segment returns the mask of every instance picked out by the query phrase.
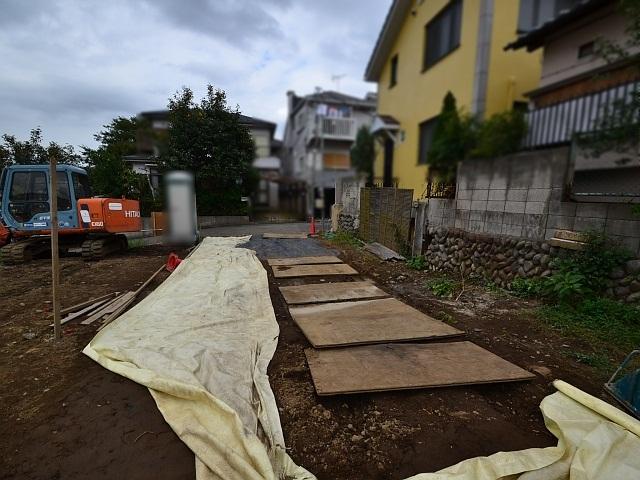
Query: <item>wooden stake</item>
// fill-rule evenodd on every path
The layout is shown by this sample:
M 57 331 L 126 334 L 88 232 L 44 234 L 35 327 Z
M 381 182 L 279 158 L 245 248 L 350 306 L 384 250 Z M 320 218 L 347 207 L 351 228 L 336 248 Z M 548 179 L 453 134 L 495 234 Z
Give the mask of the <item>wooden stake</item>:
M 50 219 L 51 241 L 52 277 L 52 298 L 54 321 L 54 336 L 57 341 L 61 338 L 61 309 L 59 299 L 59 260 L 58 237 L 57 194 L 57 160 L 55 156 L 50 157 Z

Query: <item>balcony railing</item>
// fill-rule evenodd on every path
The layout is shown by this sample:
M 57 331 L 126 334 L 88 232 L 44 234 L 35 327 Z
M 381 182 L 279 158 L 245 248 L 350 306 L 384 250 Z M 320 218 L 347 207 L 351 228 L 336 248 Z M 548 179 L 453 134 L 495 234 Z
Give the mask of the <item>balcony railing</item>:
M 529 111 L 526 115 L 528 133 L 522 145 L 526 148 L 536 148 L 568 143 L 572 140 L 574 134 L 592 132 L 597 129 L 601 119 L 610 114 L 621 103 L 629 103 L 640 87 L 640 82 L 631 82 L 625 84 L 561 102 Z
M 355 140 L 356 130 L 355 120 L 352 118 L 344 118 L 322 117 L 319 120 L 318 128 L 317 130 L 314 124 L 310 130 L 312 134 L 310 138 L 320 138 L 336 140 Z

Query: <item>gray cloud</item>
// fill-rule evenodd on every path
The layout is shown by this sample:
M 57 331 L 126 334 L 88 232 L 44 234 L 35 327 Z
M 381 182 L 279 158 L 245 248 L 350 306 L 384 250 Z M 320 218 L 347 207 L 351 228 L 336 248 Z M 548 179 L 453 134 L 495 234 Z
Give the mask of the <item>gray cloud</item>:
M 341 83 L 341 91 L 361 96 L 375 87 L 362 81 L 363 71 L 391 0 L 261 0 L 137 0 L 0 0 L 0 56 L 2 60 L 0 80 L 0 134 L 9 133 L 24 137 L 32 127 L 41 126 L 46 140 L 76 144 L 93 144 L 93 135 L 116 115 L 134 115 L 140 111 L 166 107 L 168 98 L 184 85 L 192 88 L 197 96 L 203 95 L 207 82 L 226 90 L 230 105 L 239 105 L 243 113 L 278 122 L 281 128 L 286 112 L 286 90 L 293 89 L 301 94 L 312 92 L 315 86 L 335 88 L 330 75 L 346 74 Z
M 281 26 L 275 17 L 264 9 L 264 5 L 273 5 L 285 7 L 290 5 L 290 1 L 253 2 L 248 0 L 193 0 L 182 2 L 178 2 L 174 0 L 146 0 L 148 5 L 164 15 L 168 21 L 178 26 L 226 41 L 240 48 L 247 47 L 251 39 L 280 39 L 284 37 Z

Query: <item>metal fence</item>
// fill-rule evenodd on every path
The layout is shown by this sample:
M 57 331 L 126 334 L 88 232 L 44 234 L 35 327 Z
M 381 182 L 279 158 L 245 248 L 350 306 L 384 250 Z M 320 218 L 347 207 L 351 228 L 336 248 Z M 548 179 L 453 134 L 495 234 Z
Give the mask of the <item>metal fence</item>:
M 398 252 L 402 252 L 409 244 L 409 240 L 411 224 L 411 213 L 413 198 L 413 190 L 409 189 L 385 188 L 362 188 L 360 192 L 360 215 L 359 234 L 362 239 L 371 242 L 378 242 Z
M 608 115 L 622 103 L 628 104 L 640 88 L 640 82 L 635 81 L 597 92 L 530 111 L 525 116 L 528 126 L 528 133 L 522 145 L 526 148 L 546 147 L 570 142 L 575 133 L 583 133 L 595 131 L 603 117 Z

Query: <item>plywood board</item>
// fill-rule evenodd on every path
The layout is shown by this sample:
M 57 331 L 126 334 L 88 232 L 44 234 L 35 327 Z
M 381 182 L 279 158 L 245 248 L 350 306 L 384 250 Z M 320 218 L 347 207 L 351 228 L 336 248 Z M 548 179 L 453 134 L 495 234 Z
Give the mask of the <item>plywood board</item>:
M 308 233 L 293 232 L 285 232 L 281 233 L 263 233 L 262 236 L 265 239 L 305 239 L 308 237 Z
M 318 395 L 329 395 L 396 390 L 430 388 L 473 384 L 496 383 L 528 380 L 535 377 L 531 373 L 470 342 L 453 342 L 448 343 L 414 344 L 388 344 L 317 350 L 308 348 L 305 352 L 315 387 Z
M 371 283 L 366 281 L 360 281 L 358 282 L 345 282 L 327 283 L 280 287 L 280 290 L 284 297 L 286 302 L 290 305 L 327 302 L 334 302 L 342 300 L 367 299 L 380 298 L 388 297 L 388 294 Z
M 275 278 L 288 278 L 293 277 L 316 276 L 343 275 L 358 275 L 358 272 L 352 267 L 346 264 L 343 263 L 339 264 L 327 264 L 305 265 L 281 266 L 274 266 L 272 267 Z
M 334 256 L 307 256 L 303 257 L 275 258 L 267 259 L 268 264 L 272 266 L 281 266 L 302 265 L 321 264 L 325 264 L 344 263 L 338 257 Z
M 290 312 L 294 320 L 301 329 L 312 345 L 316 348 L 430 339 L 439 338 L 448 338 L 460 335 L 464 332 L 432 318 L 394 298 L 363 301 L 332 303 L 290 308 Z

